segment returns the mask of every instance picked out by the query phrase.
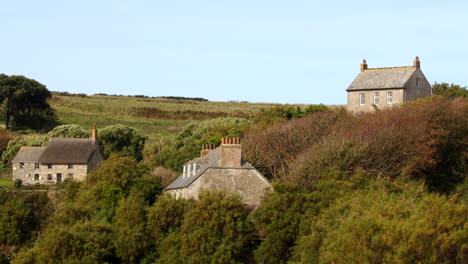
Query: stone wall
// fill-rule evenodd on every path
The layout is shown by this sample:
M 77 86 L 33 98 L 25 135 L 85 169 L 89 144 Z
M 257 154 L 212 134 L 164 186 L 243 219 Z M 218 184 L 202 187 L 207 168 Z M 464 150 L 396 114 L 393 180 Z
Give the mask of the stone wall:
M 404 89 L 387 89 L 385 90 L 374 90 L 356 91 L 352 91 L 348 92 L 348 99 L 347 110 L 354 112 L 366 112 L 380 110 L 397 105 L 402 104 L 405 100 L 405 93 Z M 392 92 L 393 96 L 392 104 L 387 104 L 387 92 Z M 379 103 L 373 106 L 374 102 L 374 92 L 379 92 Z M 360 99 L 359 94 L 364 92 L 365 96 L 365 104 L 360 106 Z
M 405 97 L 405 102 L 410 101 L 412 101 L 432 95 L 432 88 L 430 84 L 426 78 L 425 77 L 421 70 L 418 69 L 406 84 Z M 417 79 L 419 79 L 419 87 L 417 87 Z
M 201 191 L 205 190 L 216 191 L 225 191 L 229 193 L 237 193 L 241 196 L 244 203 L 254 205 L 259 205 L 266 190 L 272 190 L 270 183 L 255 169 L 218 168 L 217 168 L 210 168 L 201 176 L 187 188 L 167 191 L 176 198 L 182 198 L 189 199 L 191 198 L 198 199 Z
M 12 176 L 12 180 L 20 179 L 24 185 L 37 184 L 53 184 L 57 183 L 57 179 L 61 177 L 61 182 L 67 178 L 72 178 L 79 181 L 83 180 L 87 176 L 88 166 L 85 164 L 72 164 L 72 168 L 69 168 L 68 164 L 53 164 L 51 169 L 47 164 L 40 164 L 39 168 L 35 168 L 35 163 L 29 163 L 25 162 L 23 167 L 21 169 L 20 163 L 13 163 L 12 166 L 13 171 Z M 51 179 L 49 179 L 49 175 L 51 175 Z

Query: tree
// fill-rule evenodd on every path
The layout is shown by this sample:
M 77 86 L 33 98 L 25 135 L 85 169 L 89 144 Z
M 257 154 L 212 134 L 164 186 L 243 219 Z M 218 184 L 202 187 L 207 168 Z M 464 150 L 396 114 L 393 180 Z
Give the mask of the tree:
M 143 133 L 143 132 L 135 128 L 124 125 L 118 124 L 105 127 L 100 131 L 99 140 L 100 145 L 102 148 L 104 155 L 108 156 L 112 153 L 120 153 L 126 156 L 131 157 L 139 161 L 143 158 L 142 154 L 147 138 Z
M 73 138 L 89 138 L 90 136 L 90 132 L 78 125 L 70 124 L 68 125 L 61 125 L 56 127 L 51 131 L 48 134 L 49 137 Z
M 453 83 L 449 85 L 449 84 L 444 82 L 440 83 L 435 82 L 433 86 L 432 86 L 434 94 L 442 95 L 447 97 L 451 99 L 455 99 L 457 97 L 468 97 L 468 92 L 467 87 L 462 87 L 459 85 L 453 84 Z
M 0 104 L 2 104 L 5 123 L 7 128 L 10 128 L 13 120 L 13 127 L 23 126 L 33 128 L 39 128 L 45 124 L 56 119 L 54 112 L 46 100 L 51 97 L 51 94 L 44 85 L 32 79 L 22 76 L 14 75 L 10 76 L 2 75 L 0 78 Z

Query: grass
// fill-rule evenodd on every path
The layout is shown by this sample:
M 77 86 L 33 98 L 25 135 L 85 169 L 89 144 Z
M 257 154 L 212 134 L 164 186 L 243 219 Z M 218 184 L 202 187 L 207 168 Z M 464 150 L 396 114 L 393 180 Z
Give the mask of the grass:
M 279 104 L 257 103 L 218 102 L 187 100 L 181 100 L 157 98 L 145 98 L 95 95 L 82 98 L 78 97 L 54 95 L 54 97 L 48 101 L 56 111 L 60 123 L 67 124 L 77 124 L 89 129 L 95 124 L 101 128 L 109 125 L 118 124 L 122 124 L 131 126 L 140 129 L 149 137 L 150 141 L 173 137 L 186 125 L 191 122 L 199 122 L 204 119 L 209 119 L 215 117 L 248 117 L 253 115 L 262 109 L 267 109 L 278 105 Z M 150 114 L 145 114 L 149 110 Z
M 4 186 L 9 187 L 12 185 L 12 181 L 11 180 L 3 179 L 0 178 L 0 187 Z

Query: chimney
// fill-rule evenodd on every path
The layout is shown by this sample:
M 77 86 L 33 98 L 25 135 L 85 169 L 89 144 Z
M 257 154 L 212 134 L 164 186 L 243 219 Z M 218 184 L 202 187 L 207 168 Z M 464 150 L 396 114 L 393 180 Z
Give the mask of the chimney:
M 364 59 L 361 64 L 360 66 L 361 72 L 363 72 L 368 69 L 368 66 L 365 59 Z
M 98 138 L 98 134 L 96 126 L 97 125 L 93 125 L 92 136 L 91 138 L 95 141 L 97 141 Z
M 201 156 L 199 156 L 203 158 L 210 150 L 214 150 L 216 147 L 216 145 L 214 144 L 202 144 Z
M 420 69 L 420 61 L 418 56 L 415 57 L 413 68 L 414 66 L 416 69 Z
M 237 168 L 241 168 L 241 149 L 240 138 L 222 138 L 221 151 L 221 162 L 220 166 L 223 167 Z

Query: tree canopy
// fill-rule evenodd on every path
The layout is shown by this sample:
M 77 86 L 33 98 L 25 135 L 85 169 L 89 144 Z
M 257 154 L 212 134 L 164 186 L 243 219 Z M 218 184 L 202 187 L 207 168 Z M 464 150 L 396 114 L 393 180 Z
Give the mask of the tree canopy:
M 467 87 L 463 87 L 459 85 L 453 83 L 449 85 L 449 84 L 444 82 L 440 83 L 435 82 L 433 86 L 432 86 L 434 94 L 442 95 L 447 97 L 451 99 L 455 99 L 457 97 L 468 97 L 468 92 Z
M 24 127 L 36 129 L 42 128 L 55 121 L 56 118 L 53 110 L 48 103 L 46 99 L 51 98 L 51 94 L 44 85 L 32 79 L 30 79 L 24 76 L 16 75 L 9 76 L 2 74 L 0 77 L 0 102 L 2 109 L 2 116 L 5 121 L 6 127 L 11 128 Z

